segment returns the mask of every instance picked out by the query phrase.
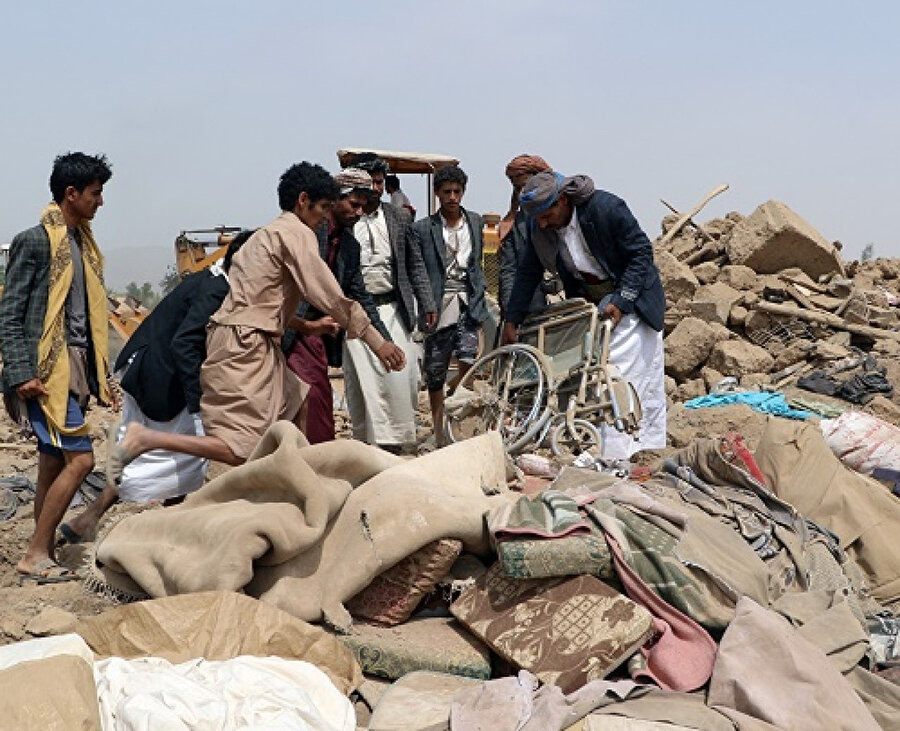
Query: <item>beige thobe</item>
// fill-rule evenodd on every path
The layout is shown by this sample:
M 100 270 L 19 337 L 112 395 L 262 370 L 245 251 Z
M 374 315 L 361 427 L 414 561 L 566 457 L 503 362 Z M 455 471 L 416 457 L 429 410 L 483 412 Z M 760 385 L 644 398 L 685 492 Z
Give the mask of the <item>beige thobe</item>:
M 347 338 L 359 338 L 376 351 L 384 342 L 358 302 L 347 298 L 320 254 L 316 235 L 293 212 L 286 212 L 253 235 L 234 257 L 229 273 L 230 290 L 218 312 L 212 317 L 207 340 L 207 357 L 201 371 L 201 415 L 206 434 L 222 439 L 238 457 L 247 458 L 266 429 L 278 419 L 295 420 L 308 389 L 287 367 L 280 345 L 281 336 L 301 301 L 306 301 L 335 320 L 347 333 Z

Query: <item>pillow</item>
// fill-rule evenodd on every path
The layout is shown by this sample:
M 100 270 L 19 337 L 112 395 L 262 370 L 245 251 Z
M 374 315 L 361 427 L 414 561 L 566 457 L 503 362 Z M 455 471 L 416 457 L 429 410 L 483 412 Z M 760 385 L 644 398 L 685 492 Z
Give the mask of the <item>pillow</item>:
M 564 579 L 513 580 L 504 577 L 498 563 L 487 574 L 466 590 L 451 607 L 451 612 L 473 633 L 508 661 L 535 674 L 542 682 L 559 686 L 566 693 L 572 692 L 592 680 L 603 678 L 641 647 L 653 634 L 652 618 L 649 612 L 596 578 L 586 575 Z
M 455 539 L 441 539 L 425 546 L 376 577 L 368 587 L 347 602 L 346 607 L 353 616 L 386 626 L 397 625 L 407 620 L 416 608 L 423 597 L 432 591 L 439 581 L 445 577 L 462 551 L 462 542 Z

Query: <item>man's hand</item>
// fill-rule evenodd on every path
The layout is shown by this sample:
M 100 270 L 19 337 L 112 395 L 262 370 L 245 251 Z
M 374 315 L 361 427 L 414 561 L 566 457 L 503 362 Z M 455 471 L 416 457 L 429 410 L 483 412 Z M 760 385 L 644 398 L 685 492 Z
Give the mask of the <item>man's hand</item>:
M 510 322 L 505 322 L 503 326 L 501 337 L 501 345 L 508 345 L 516 342 L 517 338 L 517 326 Z
M 608 303 L 600 314 L 602 318 L 611 320 L 613 329 L 619 324 L 623 314 L 621 310 L 615 305 L 611 303 Z
M 24 400 L 35 398 L 48 395 L 48 392 L 42 382 L 39 378 L 34 378 L 21 384 L 16 388 L 18 395 Z
M 309 336 L 337 335 L 341 329 L 340 325 L 330 316 L 323 316 L 322 318 L 312 321 L 306 320 L 302 320 L 303 326 L 297 328 L 301 334 Z
M 438 322 L 438 316 L 437 312 L 425 312 L 425 326 L 426 330 L 430 331 L 434 329 Z
M 391 371 L 399 371 L 404 368 L 406 361 L 403 350 L 393 343 L 386 340 L 383 344 L 375 353 L 386 370 Z

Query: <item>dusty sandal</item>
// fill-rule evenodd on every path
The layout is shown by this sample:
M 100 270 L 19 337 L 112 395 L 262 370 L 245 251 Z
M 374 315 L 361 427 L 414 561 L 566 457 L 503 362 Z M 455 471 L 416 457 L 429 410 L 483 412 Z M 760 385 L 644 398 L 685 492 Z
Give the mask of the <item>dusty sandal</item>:
M 80 576 L 73 570 L 62 566 L 52 559 L 46 559 L 36 564 L 30 571 L 25 571 L 19 570 L 19 583 L 21 584 L 27 581 L 32 581 L 39 585 L 66 582 L 79 580 Z

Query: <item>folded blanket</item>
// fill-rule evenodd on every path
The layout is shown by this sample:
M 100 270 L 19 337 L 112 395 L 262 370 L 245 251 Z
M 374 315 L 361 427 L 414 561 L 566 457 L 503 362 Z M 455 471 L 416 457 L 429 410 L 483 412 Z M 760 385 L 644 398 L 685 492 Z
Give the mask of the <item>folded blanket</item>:
M 427 544 L 443 538 L 459 538 L 470 552 L 485 552 L 490 548 L 483 515 L 510 498 L 505 486 L 505 464 L 502 443 L 497 433 L 485 434 L 408 462 L 363 443 L 345 439 L 311 446 L 290 422 L 278 422 L 267 431 L 248 462 L 213 480 L 176 507 L 142 513 L 119 522 L 98 547 L 96 557 L 106 573 L 126 574 L 152 597 L 208 590 L 243 590 L 307 621 L 326 620 L 346 630 L 352 622 L 342 603 L 359 592 L 379 574 Z

